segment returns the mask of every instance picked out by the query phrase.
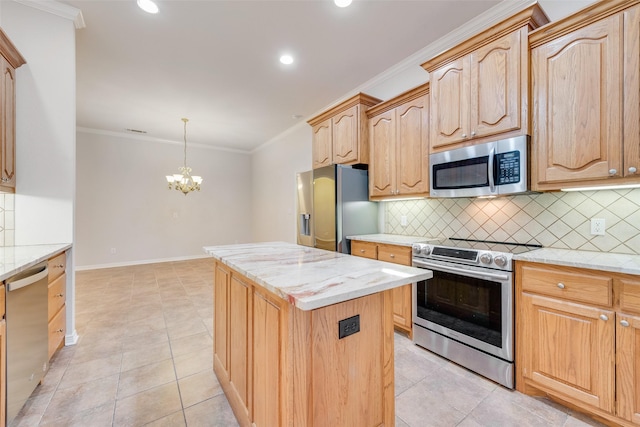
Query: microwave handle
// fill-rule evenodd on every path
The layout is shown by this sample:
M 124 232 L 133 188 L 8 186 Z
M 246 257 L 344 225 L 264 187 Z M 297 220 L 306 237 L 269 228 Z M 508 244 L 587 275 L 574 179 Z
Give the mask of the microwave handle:
M 496 192 L 495 183 L 495 172 L 494 168 L 495 154 L 495 144 L 491 149 L 488 158 L 488 174 L 487 172 L 489 182 L 490 192 L 492 194 Z

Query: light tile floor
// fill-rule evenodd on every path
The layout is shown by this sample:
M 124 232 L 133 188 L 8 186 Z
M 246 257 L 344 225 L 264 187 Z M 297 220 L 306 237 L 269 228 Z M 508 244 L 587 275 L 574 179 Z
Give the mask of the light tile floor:
M 210 259 L 76 272 L 76 326 L 80 339 L 77 345 L 62 348 L 52 359 L 50 370 L 11 426 L 193 426 L 238 426 L 212 369 L 212 290 L 213 264 Z M 536 399 L 503 388 L 414 345 L 404 336 L 396 334 L 396 427 L 446 426 L 519 426 L 600 426 L 596 422 L 545 399 Z

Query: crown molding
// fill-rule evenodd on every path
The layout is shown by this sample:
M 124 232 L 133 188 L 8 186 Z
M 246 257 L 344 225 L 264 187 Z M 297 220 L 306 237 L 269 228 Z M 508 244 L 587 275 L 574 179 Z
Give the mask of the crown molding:
M 13 0 L 13 1 L 51 14 L 65 18 L 73 21 L 76 29 L 81 29 L 86 27 L 84 19 L 81 10 L 54 0 Z
M 156 143 L 160 143 L 183 146 L 184 141 L 176 141 L 149 136 L 132 134 L 124 132 L 109 131 L 91 128 L 80 127 L 76 127 L 76 132 L 81 133 L 108 136 L 142 141 Z M 192 148 L 197 148 L 229 152 L 238 154 L 249 155 L 252 153 L 247 150 L 236 149 L 189 142 L 188 146 Z

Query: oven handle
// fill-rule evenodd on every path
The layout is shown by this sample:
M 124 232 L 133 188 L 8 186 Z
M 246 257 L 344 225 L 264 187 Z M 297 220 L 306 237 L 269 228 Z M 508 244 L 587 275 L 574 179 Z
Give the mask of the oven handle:
M 509 280 L 509 276 L 487 272 L 472 271 L 464 269 L 451 266 L 444 266 L 440 264 L 434 264 L 420 260 L 421 261 L 415 260 L 413 262 L 414 266 L 432 269 L 446 272 L 463 274 L 463 275 L 476 277 L 481 278 L 489 278 L 501 281 Z

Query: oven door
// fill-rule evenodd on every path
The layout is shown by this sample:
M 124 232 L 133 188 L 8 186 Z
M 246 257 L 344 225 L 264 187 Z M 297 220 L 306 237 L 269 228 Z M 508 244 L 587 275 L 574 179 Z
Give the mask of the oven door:
M 415 324 L 442 335 L 510 362 L 514 361 L 513 352 L 513 294 L 512 273 L 432 260 L 413 260 L 413 266 L 432 270 L 434 278 L 414 283 L 413 302 L 413 320 Z

